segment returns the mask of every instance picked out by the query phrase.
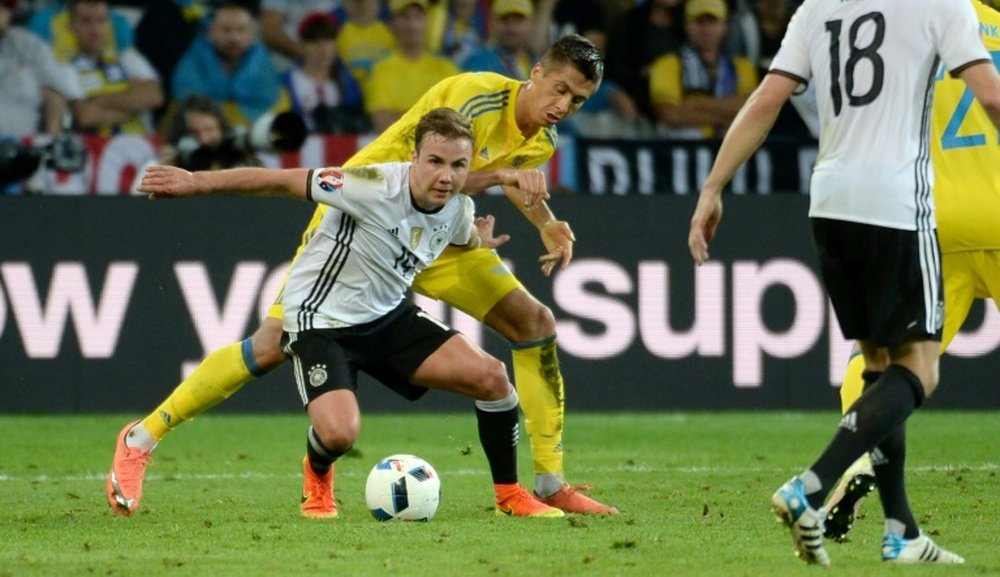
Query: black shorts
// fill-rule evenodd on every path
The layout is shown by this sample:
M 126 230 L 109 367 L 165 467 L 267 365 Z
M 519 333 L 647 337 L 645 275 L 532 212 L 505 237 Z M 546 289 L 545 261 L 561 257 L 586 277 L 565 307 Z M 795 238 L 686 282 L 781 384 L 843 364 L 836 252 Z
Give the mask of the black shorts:
M 357 374 L 360 369 L 408 400 L 416 400 L 426 393 L 426 388 L 412 384 L 410 379 L 419 366 L 457 332 L 442 322 L 429 315 L 407 299 L 385 316 L 369 323 L 336 329 L 317 329 L 283 335 L 283 350 L 291 356 L 298 389 L 304 406 L 325 392 L 342 389 L 357 391 Z
M 877 346 L 888 347 L 897 345 L 909 340 L 940 340 L 943 321 L 943 299 L 940 251 L 935 231 L 910 231 L 837 220 L 813 218 L 812 225 L 822 278 L 845 338 L 870 341 Z

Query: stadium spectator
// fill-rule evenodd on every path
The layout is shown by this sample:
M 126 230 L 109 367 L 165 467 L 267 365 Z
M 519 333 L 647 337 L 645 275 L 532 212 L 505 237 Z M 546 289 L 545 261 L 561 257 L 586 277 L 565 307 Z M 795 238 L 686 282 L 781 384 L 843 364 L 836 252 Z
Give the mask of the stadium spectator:
M 721 137 L 759 80 L 753 62 L 744 57 L 732 57 L 725 48 L 728 10 L 724 0 L 687 0 L 685 7 L 685 34 L 687 39 L 677 52 L 662 56 L 655 61 L 650 70 L 650 100 L 664 134 L 673 138 L 695 139 Z
M 110 49 L 107 37 L 109 29 L 109 8 L 106 0 L 70 0 L 68 7 L 71 32 L 78 52 L 70 56 L 68 61 L 93 109 L 92 114 L 78 120 L 77 128 L 105 136 L 117 133 L 147 135 L 154 133 L 151 111 L 163 105 L 164 95 L 157 74 L 148 61 L 133 46 L 118 51 Z
M 650 128 L 638 112 L 635 100 L 612 80 L 604 79 L 594 93 L 564 125 L 568 132 L 596 138 L 628 138 L 646 134 Z M 606 46 L 607 36 L 602 27 L 584 29 L 582 36 L 588 39 L 603 53 Z M 596 25 L 599 20 L 594 20 L 591 24 Z
M 486 43 L 489 12 L 488 7 L 483 7 L 485 3 L 475 0 L 441 0 L 430 4 L 428 10 L 428 23 L 427 46 L 431 53 L 447 57 L 458 66 L 473 52 L 481 48 Z
M 261 40 L 271 52 L 277 68 L 282 71 L 301 61 L 305 55 L 305 48 L 300 32 L 306 18 L 317 13 L 333 16 L 341 4 L 341 0 L 261 0 L 260 29 Z
M 62 132 L 65 112 L 83 98 L 83 93 L 73 73 L 56 60 L 50 47 L 39 37 L 20 27 L 11 26 L 12 11 L 18 6 L 18 0 L 0 0 L 0 96 L 0 100 L 3 104 L 0 113 L 0 138 L 7 137 L 18 139 L 26 135 L 43 133 L 53 135 Z
M 195 39 L 178 64 L 174 74 L 172 86 L 174 101 L 180 101 L 193 94 L 207 95 L 221 105 L 229 121 L 235 126 L 247 126 L 266 113 L 288 109 L 288 100 L 266 49 L 256 38 L 255 25 L 252 13 L 244 5 L 234 2 L 224 2 L 215 8 L 207 34 Z
M 302 21 L 298 35 L 303 54 L 299 64 L 283 73 L 281 78 L 291 100 L 292 109 L 304 119 L 310 132 L 327 133 L 361 133 L 370 130 L 371 124 L 365 113 L 362 92 L 356 81 L 338 57 L 336 48 L 337 24 L 334 18 L 326 13 L 314 13 Z
M 621 14 L 613 21 L 609 36 L 607 55 L 607 77 L 615 82 L 634 98 L 640 113 L 652 123 L 657 120 L 650 102 L 650 65 L 660 56 L 677 51 L 684 40 L 682 0 L 647 0 L 646 2 L 633 7 Z
M 337 39 L 337 48 L 340 58 L 365 92 L 372 65 L 377 61 L 389 55 L 395 47 L 395 41 L 391 31 L 385 23 L 379 19 L 380 4 L 379 0 L 344 0 L 346 19 L 339 32 Z
M 160 148 L 159 163 L 176 166 L 191 170 L 212 170 L 245 166 L 261 166 L 260 161 L 251 150 L 233 141 L 234 130 L 218 104 L 208 97 L 193 94 L 181 102 L 170 124 L 166 143 Z
M 139 188 L 155 197 L 219 193 L 266 194 L 304 199 L 333 207 L 290 269 L 284 289 L 283 348 L 296 367 L 295 380 L 311 423 L 307 433 L 302 515 L 315 518 L 338 516 L 333 486 L 334 461 L 349 452 L 360 432 L 361 416 L 357 398 L 358 372 L 364 371 L 401 396 L 414 401 L 431 389 L 450 391 L 474 398 L 479 437 L 493 477 L 496 513 L 522 517 L 564 517 L 564 512 L 534 499 L 518 482 L 518 394 L 508 379 L 504 365 L 455 330 L 428 315 L 405 297 L 415 276 L 451 245 L 467 250 L 495 247 L 506 241 L 492 238 L 492 218 L 475 219 L 472 199 L 460 193 L 469 173 L 475 138 L 469 120 L 451 108 L 435 108 L 422 117 L 416 128 L 412 162 L 397 162 L 343 169 L 244 170 L 193 174 L 170 167 L 153 167 Z M 339 272 L 327 278 L 327 269 L 333 261 Z M 329 283 L 329 288 L 316 293 L 316 287 Z
M 541 52 L 557 39 L 570 34 L 584 35 L 589 31 L 595 33 L 599 31 L 606 36 L 608 31 L 607 3 L 600 0 L 536 0 L 535 5 L 535 13 L 532 46 L 533 50 Z M 606 51 L 607 39 L 605 38 L 602 51 Z
M 440 80 L 458 73 L 458 69 L 451 60 L 430 54 L 425 48 L 428 2 L 424 0 L 390 0 L 391 16 L 390 24 L 396 41 L 396 49 L 387 57 L 374 64 L 365 94 L 365 106 L 376 132 L 381 132 L 398 119 L 428 90 Z
M 464 71 L 483 71 L 494 72 L 512 78 L 523 80 L 527 79 L 536 60 L 531 48 L 534 19 L 534 8 L 531 0 L 495 0 L 492 9 L 491 45 L 478 49 L 462 62 L 461 66 Z
M 70 14 L 67 6 L 68 2 L 60 0 L 50 5 L 40 9 L 33 13 L 27 24 L 27 28 L 49 43 L 57 59 L 63 62 L 67 61 L 80 51 L 70 27 Z M 134 44 L 134 35 L 132 26 L 125 16 L 112 10 L 109 15 L 105 49 L 107 54 L 125 50 Z
M 146 58 L 157 72 L 165 93 L 168 97 L 166 104 L 155 112 L 158 123 L 169 103 L 169 97 L 173 94 L 172 81 L 177 64 L 201 30 L 208 12 L 206 4 L 208 0 L 159 0 L 150 3 L 145 7 L 135 29 L 135 46 Z

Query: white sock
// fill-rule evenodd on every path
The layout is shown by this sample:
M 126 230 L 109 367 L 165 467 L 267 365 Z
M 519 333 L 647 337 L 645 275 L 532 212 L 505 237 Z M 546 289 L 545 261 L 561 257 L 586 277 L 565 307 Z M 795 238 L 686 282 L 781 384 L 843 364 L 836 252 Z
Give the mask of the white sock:
M 565 483 L 562 473 L 540 473 L 535 475 L 534 487 L 534 491 L 539 497 L 546 498 L 554 494 L 560 490 Z
M 157 441 L 145 428 L 140 421 L 125 435 L 125 445 L 130 448 L 136 448 L 147 452 L 152 450 L 155 446 Z

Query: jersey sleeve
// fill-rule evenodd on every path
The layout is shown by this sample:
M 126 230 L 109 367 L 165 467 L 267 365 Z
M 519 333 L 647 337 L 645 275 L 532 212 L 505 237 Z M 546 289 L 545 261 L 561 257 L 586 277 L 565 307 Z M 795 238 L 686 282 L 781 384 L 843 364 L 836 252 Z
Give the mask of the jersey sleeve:
M 930 33 L 937 51 L 945 65 L 945 68 L 954 74 L 971 64 L 978 62 L 990 62 L 990 57 L 980 37 L 978 17 L 972 4 L 966 1 L 938 0 L 933 3 L 932 11 L 936 16 L 929 20 Z
M 798 8 L 789 23 L 778 52 L 772 60 L 769 72 L 781 74 L 798 80 L 803 83 L 807 83 L 812 76 L 809 54 L 809 4 L 805 3 Z
M 468 243 L 472 235 L 472 231 L 474 224 L 474 214 L 475 208 L 473 200 L 464 194 L 456 198 L 462 203 L 456 218 L 456 224 L 450 244 L 461 246 Z
M 381 171 L 374 167 L 345 168 L 330 167 L 310 170 L 307 186 L 307 200 L 331 206 L 356 217 L 362 217 L 370 212 L 375 200 L 384 196 L 387 189 L 387 179 Z

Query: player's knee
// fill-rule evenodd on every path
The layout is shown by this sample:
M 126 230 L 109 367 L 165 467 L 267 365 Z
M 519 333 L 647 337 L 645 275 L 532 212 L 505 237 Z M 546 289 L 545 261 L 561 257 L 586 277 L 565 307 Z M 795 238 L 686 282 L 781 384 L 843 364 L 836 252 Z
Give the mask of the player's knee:
M 515 320 L 518 334 L 514 340 L 516 342 L 525 342 L 538 340 L 550 337 L 555 334 L 555 319 L 551 310 L 540 302 L 533 300 L 531 304 L 520 309 Z
M 280 343 L 282 332 L 280 320 L 272 323 L 273 319 L 267 319 L 257 330 L 251 338 L 254 356 L 258 366 L 264 371 L 272 370 L 284 362 L 285 356 Z
M 482 363 L 482 369 L 481 373 L 476 380 L 476 391 L 473 396 L 478 400 L 497 400 L 505 398 L 509 395 L 512 386 L 509 381 L 504 363 L 490 356 L 488 360 Z
M 331 420 L 321 420 L 313 423 L 313 428 L 318 439 L 327 449 L 341 453 L 346 453 L 352 448 L 360 432 L 360 427 L 356 425 Z

